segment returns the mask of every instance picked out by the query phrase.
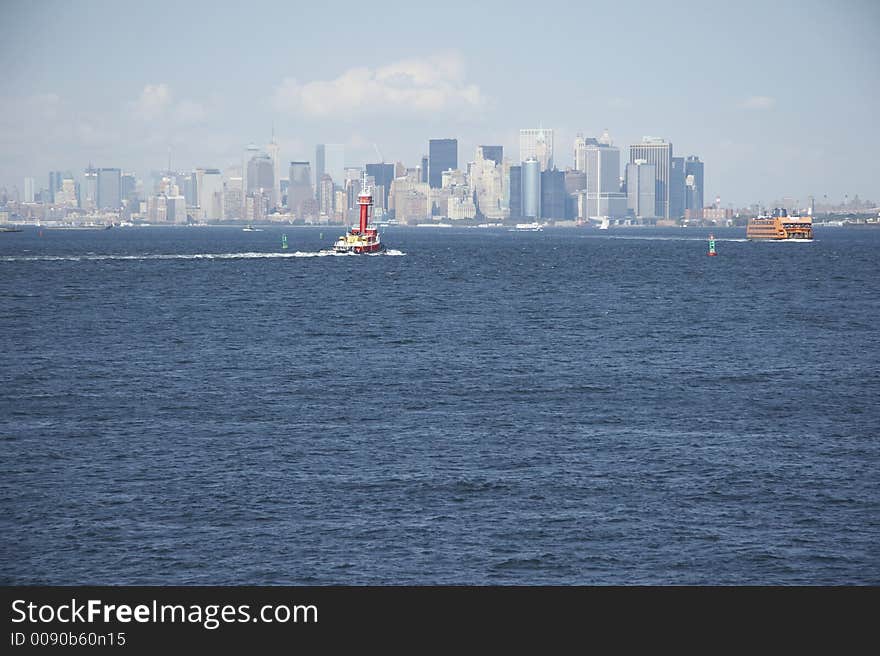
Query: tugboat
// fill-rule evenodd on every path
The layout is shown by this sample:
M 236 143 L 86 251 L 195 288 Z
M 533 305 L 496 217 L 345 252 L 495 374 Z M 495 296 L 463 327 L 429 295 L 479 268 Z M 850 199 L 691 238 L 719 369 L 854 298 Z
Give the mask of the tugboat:
M 337 253 L 368 254 L 375 254 L 383 251 L 384 247 L 381 243 L 377 227 L 371 224 L 373 199 L 366 181 L 366 173 L 364 173 L 362 190 L 358 197 L 359 212 L 359 225 L 350 229 L 347 233 L 341 236 L 334 244 L 333 251 Z

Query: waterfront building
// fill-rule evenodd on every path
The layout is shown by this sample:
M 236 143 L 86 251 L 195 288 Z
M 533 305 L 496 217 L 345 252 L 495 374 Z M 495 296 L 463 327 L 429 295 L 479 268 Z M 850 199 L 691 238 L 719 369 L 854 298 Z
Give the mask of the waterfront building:
M 300 219 L 311 218 L 312 214 L 311 210 L 317 206 L 313 203 L 305 203 L 309 198 L 314 199 L 315 195 L 311 183 L 311 169 L 309 161 L 291 161 L 289 169 L 288 204 L 288 209 Z
M 514 219 L 522 218 L 523 214 L 522 197 L 522 165 L 509 165 L 508 188 L 508 196 L 509 218 Z
M 670 218 L 675 219 L 683 217 L 685 213 L 686 197 L 686 184 L 685 161 L 685 157 L 672 157 L 671 161 L 670 182 Z
M 224 219 L 230 220 L 243 219 L 243 213 L 242 209 L 245 203 L 243 189 L 243 177 L 240 174 L 236 175 L 227 175 L 224 182 L 223 191 L 224 189 L 223 215 Z
M 525 218 L 535 219 L 541 218 L 541 162 L 534 157 L 530 157 L 522 163 L 521 167 L 522 193 L 522 213 Z
M 392 182 L 395 176 L 394 165 L 389 163 L 376 163 L 374 164 L 366 164 L 366 174 L 374 178 L 377 190 L 374 193 L 374 203 L 379 197 L 378 187 L 382 187 L 382 207 L 388 209 L 388 198 L 390 191 Z M 426 171 L 422 172 L 426 175 Z M 426 183 L 426 180 L 421 181 Z
M 430 188 L 442 188 L 442 183 L 443 172 L 452 169 L 458 169 L 457 148 L 457 139 L 430 139 L 429 144 L 428 169 L 428 183 Z
M 329 175 L 333 181 L 334 185 L 344 185 L 345 153 L 344 144 L 319 144 L 316 146 L 315 169 L 316 197 L 320 191 L 319 184 L 324 175 Z
M 630 164 L 640 160 L 653 165 L 655 169 L 655 203 L 654 216 L 663 219 L 670 219 L 670 200 L 672 160 L 673 147 L 671 143 L 659 138 L 644 137 L 642 143 L 630 145 Z
M 654 219 L 656 207 L 656 166 L 643 160 L 637 160 L 627 165 L 626 172 L 627 207 L 637 219 Z
M 700 220 L 702 217 L 702 212 L 704 205 L 704 163 L 696 156 L 688 156 L 685 161 L 685 182 L 686 188 L 685 207 L 687 219 L 695 220 Z
M 496 165 L 501 166 L 503 161 L 503 146 L 497 145 L 481 145 L 477 147 L 477 151 L 483 159 L 494 161 Z
M 23 188 L 24 192 L 23 202 L 29 203 L 33 203 L 35 200 L 35 179 L 32 177 L 24 177 L 24 184 Z
M 224 217 L 223 205 L 225 196 L 222 173 L 219 169 L 214 168 L 210 169 L 197 169 L 198 189 L 198 211 L 197 216 L 202 221 L 218 221 Z
M 90 164 L 84 171 L 84 178 L 82 191 L 81 206 L 85 209 L 90 211 L 97 208 L 97 182 L 98 172 Z
M 554 168 L 540 173 L 540 218 L 561 220 L 566 218 L 566 204 L 565 173 Z
M 535 129 L 520 129 L 520 162 L 524 162 L 533 158 L 539 161 L 540 171 L 544 171 L 554 167 L 554 142 L 553 129 L 545 128 L 539 128 Z
M 320 179 L 318 190 L 318 196 L 319 214 L 329 217 L 333 216 L 335 203 L 334 182 L 331 176 L 325 173 Z
M 121 208 L 121 170 L 117 168 L 102 168 L 97 171 L 97 205 L 98 209 L 110 209 L 115 210 Z
M 267 204 L 270 208 L 274 208 L 276 203 L 275 195 L 274 166 L 269 155 L 264 153 L 256 153 L 248 163 L 247 178 L 247 188 L 246 190 L 248 194 L 259 194 L 266 199 Z

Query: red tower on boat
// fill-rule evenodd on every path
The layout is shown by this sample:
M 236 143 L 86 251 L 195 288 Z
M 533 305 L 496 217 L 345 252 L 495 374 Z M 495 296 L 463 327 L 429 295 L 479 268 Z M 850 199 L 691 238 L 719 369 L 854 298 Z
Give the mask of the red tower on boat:
M 364 172 L 362 190 L 358 196 L 359 214 L 359 225 L 352 228 L 335 242 L 333 250 L 338 253 L 345 253 L 364 254 L 377 253 L 383 250 L 378 230 L 375 226 L 371 224 L 373 199 L 367 183 L 367 176 Z

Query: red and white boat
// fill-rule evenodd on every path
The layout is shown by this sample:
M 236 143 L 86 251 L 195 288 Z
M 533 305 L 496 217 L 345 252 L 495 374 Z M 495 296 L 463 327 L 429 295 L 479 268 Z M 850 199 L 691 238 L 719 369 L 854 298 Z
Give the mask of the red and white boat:
M 359 212 L 359 225 L 352 228 L 335 242 L 333 248 L 334 252 L 339 253 L 368 254 L 378 253 L 384 250 L 377 227 L 371 223 L 373 199 L 366 182 L 366 172 L 364 176 L 362 190 L 358 197 Z

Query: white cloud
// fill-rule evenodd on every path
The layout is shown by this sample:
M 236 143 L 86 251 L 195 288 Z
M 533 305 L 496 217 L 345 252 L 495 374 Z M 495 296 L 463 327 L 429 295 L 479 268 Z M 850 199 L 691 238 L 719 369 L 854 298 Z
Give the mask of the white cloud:
M 464 78 L 464 60 L 460 55 L 454 53 L 400 61 L 377 68 L 360 67 L 349 69 L 334 79 L 313 81 L 301 85 L 295 78 L 285 78 L 275 90 L 274 105 L 278 111 L 298 113 L 310 116 L 350 116 L 358 114 L 387 113 L 402 115 L 477 110 L 485 106 L 486 100 L 477 85 L 467 83 Z
M 172 97 L 170 88 L 166 83 L 154 84 L 156 85 L 149 84 L 144 87 L 138 99 L 131 104 L 132 114 L 137 118 L 144 120 L 151 120 L 157 118 L 162 115 L 171 103 Z
M 774 98 L 767 96 L 751 96 L 739 104 L 739 108 L 750 110 L 766 110 L 771 109 L 775 106 L 776 102 Z

